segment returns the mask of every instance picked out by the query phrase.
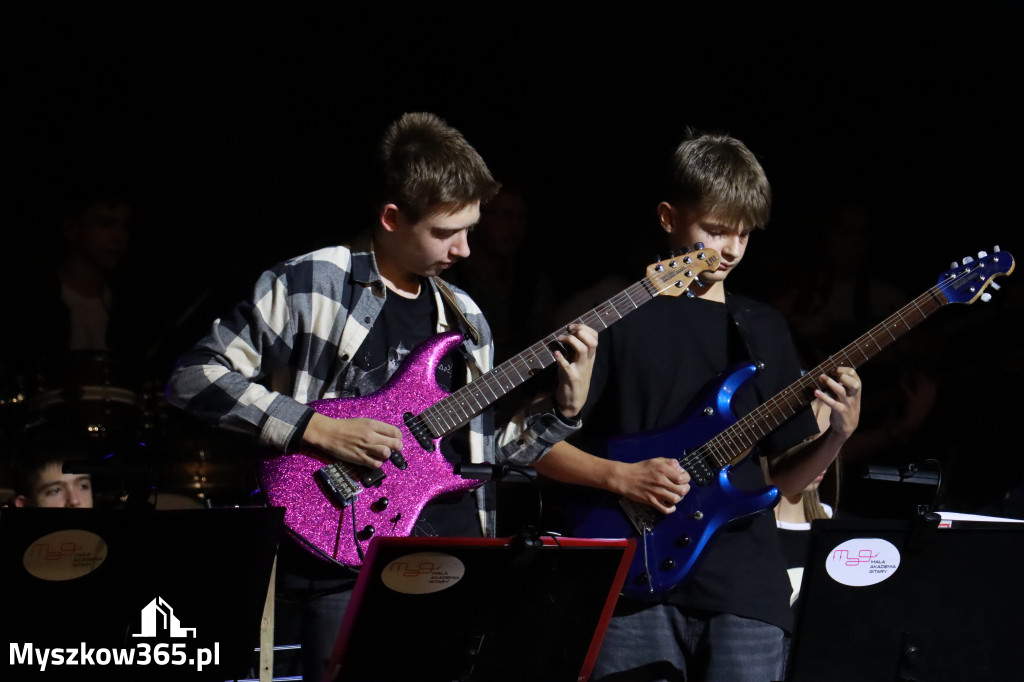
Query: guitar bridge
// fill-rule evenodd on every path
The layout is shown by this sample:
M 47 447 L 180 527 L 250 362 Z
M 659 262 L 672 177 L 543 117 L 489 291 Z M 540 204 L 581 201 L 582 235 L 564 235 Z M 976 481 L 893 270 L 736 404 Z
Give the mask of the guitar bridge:
M 338 465 L 332 464 L 323 467 L 314 473 L 314 479 L 317 480 L 324 492 L 337 504 L 341 506 L 348 506 L 360 492 L 360 487 L 347 470 Z
M 645 536 L 653 531 L 654 524 L 657 520 L 657 511 L 648 505 L 638 504 L 624 497 L 618 500 L 627 517 L 641 536 Z

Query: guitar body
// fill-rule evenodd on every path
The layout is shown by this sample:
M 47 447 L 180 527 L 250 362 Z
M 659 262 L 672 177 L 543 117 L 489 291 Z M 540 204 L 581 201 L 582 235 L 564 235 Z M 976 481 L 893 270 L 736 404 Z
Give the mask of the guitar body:
M 659 598 L 674 589 L 693 567 L 711 538 L 727 523 L 773 507 L 780 495 L 775 487 L 753 492 L 736 489 L 731 483 L 732 467 L 726 466 L 718 470 L 699 471 L 686 466 L 686 453 L 706 443 L 736 421 L 731 406 L 733 396 L 756 372 L 755 365 L 745 365 L 724 375 L 688 411 L 681 421 L 661 429 L 618 437 L 606 442 L 606 458 L 625 463 L 635 463 L 655 457 L 675 457 L 689 469 L 692 477 L 690 490 L 671 515 L 662 515 L 642 505 L 627 504 L 631 511 L 624 508 L 619 497 L 603 491 L 580 488 L 572 491 L 573 501 L 566 504 L 566 512 L 572 535 L 595 538 L 637 538 L 637 546 L 622 589 L 622 594 L 639 599 Z M 640 527 L 630 519 L 640 516 Z
M 333 418 L 372 418 L 395 426 L 402 430 L 404 469 L 387 460 L 382 467 L 383 478 L 368 487 L 362 485 L 348 504 L 341 503 L 324 488 L 316 473 L 325 467 L 337 465 L 337 460 L 323 455 L 306 452 L 285 454 L 264 460 L 259 469 L 260 485 L 270 505 L 285 507 L 284 524 L 291 534 L 310 547 L 314 554 L 347 566 L 359 566 L 372 536 L 409 536 L 426 503 L 440 495 L 477 488 L 481 481 L 459 477 L 440 451 L 440 438 L 431 440 L 432 449 L 425 449 L 405 425 L 405 413 L 417 414 L 449 395 L 436 383 L 435 372 L 440 361 L 461 343 L 462 337 L 458 332 L 448 332 L 431 338 L 416 348 L 384 386 L 370 396 L 329 399 L 309 403 L 317 412 Z M 372 471 L 352 464 L 351 470 Z

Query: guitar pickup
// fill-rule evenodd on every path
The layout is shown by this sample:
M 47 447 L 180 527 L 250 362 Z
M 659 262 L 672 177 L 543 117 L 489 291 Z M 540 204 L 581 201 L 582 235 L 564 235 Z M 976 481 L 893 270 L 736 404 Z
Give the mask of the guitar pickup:
M 337 504 L 341 506 L 348 506 L 360 492 L 359 486 L 347 471 L 336 465 L 326 465 L 314 473 L 314 479 L 319 483 L 322 490 Z
M 435 446 L 432 440 L 432 434 L 421 416 L 406 412 L 403 416 L 403 420 L 407 428 L 416 439 L 421 448 L 429 452 L 435 451 Z
M 359 474 L 359 479 L 363 487 L 367 488 L 379 486 L 386 476 L 386 474 L 379 468 L 363 468 Z
M 404 457 L 400 451 L 392 450 L 389 459 L 392 464 L 399 470 L 405 470 L 408 466 L 407 462 Z
M 702 457 L 687 458 L 683 456 L 682 461 L 684 464 L 684 468 L 690 475 L 694 483 L 701 486 L 709 484 L 714 480 L 716 473 Z M 686 461 L 691 458 L 693 461 Z

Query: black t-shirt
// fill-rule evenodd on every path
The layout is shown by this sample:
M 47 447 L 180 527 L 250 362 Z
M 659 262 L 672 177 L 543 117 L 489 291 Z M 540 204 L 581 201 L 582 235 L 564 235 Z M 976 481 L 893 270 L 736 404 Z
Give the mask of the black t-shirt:
M 761 363 L 764 367 L 736 393 L 730 407 L 739 419 L 800 377 L 800 369 L 788 327 L 780 314 L 763 304 L 730 295 L 728 305 L 687 297 L 658 297 L 601 333 L 588 402 L 583 412 L 584 426 L 580 438 L 572 440 L 586 450 L 599 455 L 602 442 L 617 435 L 644 432 L 677 423 L 689 407 L 725 369 L 740 361 Z M 788 602 L 790 588 L 774 519 L 768 511 L 720 529 L 704 551 L 696 567 L 665 601 L 695 610 L 730 613 L 766 621 L 787 629 L 793 624 Z M 793 445 L 818 429 L 809 409 L 774 431 L 760 443 L 760 452 L 774 453 Z M 762 489 L 767 486 L 757 456 L 748 457 L 734 467 L 732 485 L 742 489 Z M 643 607 L 623 597 L 619 605 L 624 609 Z M 651 457 L 671 455 L 652 453 Z
M 423 283 L 418 298 L 409 299 L 389 291 L 382 310 L 366 338 L 354 355 L 343 382 L 343 397 L 367 395 L 378 390 L 401 365 L 412 350 L 436 333 L 437 311 L 430 287 Z M 451 536 L 481 536 L 481 531 L 475 499 L 472 493 L 460 493 L 437 498 L 429 503 L 419 517 L 413 535 Z M 436 368 L 435 379 L 445 391 L 450 392 L 465 384 L 466 368 L 464 359 L 457 351 L 446 356 Z M 441 441 L 441 452 L 453 465 L 469 460 L 467 429 L 461 429 Z

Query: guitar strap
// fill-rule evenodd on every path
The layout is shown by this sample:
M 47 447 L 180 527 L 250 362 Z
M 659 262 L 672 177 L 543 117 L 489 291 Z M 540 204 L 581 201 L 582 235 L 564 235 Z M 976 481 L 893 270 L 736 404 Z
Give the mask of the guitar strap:
M 476 346 L 480 344 L 480 336 L 479 332 L 476 328 L 468 319 L 458 304 L 454 293 L 443 279 L 437 276 L 432 276 L 431 280 L 437 288 L 441 294 L 443 299 L 448 305 L 449 310 L 453 313 L 458 321 L 462 332 L 470 338 Z
M 726 303 L 729 314 L 748 354 L 750 361 L 757 366 L 759 371 L 764 368 L 764 363 L 756 351 L 757 343 L 750 325 L 747 307 L 743 303 L 727 293 L 726 298 Z M 762 396 L 756 382 L 753 383 L 758 396 L 759 403 L 765 400 L 767 396 Z

